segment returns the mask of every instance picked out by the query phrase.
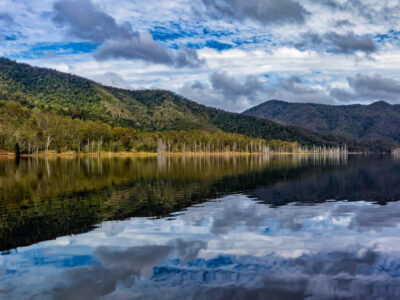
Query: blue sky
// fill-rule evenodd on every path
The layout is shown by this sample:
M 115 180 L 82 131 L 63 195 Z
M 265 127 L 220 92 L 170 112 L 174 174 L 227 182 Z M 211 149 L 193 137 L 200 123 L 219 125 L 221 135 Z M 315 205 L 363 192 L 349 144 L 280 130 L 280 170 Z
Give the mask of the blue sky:
M 197 1 L 181 0 L 174 1 L 50 0 L 33 1 L 21 0 L 1 0 L 0 5 L 0 55 L 37 66 L 52 68 L 90 78 L 105 84 L 134 89 L 151 88 L 168 89 L 201 103 L 233 111 L 240 111 L 271 99 L 278 99 L 294 102 L 306 102 L 332 104 L 370 103 L 379 100 L 400 104 L 400 53 L 399 49 L 400 21 L 400 5 L 398 1 L 344 0 L 204 0 Z

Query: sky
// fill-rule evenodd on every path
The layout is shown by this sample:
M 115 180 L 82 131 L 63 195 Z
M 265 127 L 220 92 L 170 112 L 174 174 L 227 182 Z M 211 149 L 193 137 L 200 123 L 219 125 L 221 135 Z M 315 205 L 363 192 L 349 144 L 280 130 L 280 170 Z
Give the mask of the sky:
M 89 78 L 103 84 L 132 89 L 167 89 L 203 104 L 231 111 L 238 112 L 272 99 L 297 102 L 343 105 L 358 103 L 367 104 L 380 100 L 395 104 L 400 102 L 400 0 L 258 0 L 145 0 L 0 0 L 0 56 L 37 66 L 51 68 Z

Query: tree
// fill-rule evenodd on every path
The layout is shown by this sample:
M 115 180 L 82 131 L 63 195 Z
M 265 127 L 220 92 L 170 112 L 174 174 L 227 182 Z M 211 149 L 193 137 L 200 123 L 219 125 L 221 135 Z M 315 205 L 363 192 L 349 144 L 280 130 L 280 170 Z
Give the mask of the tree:
M 15 145 L 15 154 L 18 158 L 21 154 L 20 147 L 18 141 Z

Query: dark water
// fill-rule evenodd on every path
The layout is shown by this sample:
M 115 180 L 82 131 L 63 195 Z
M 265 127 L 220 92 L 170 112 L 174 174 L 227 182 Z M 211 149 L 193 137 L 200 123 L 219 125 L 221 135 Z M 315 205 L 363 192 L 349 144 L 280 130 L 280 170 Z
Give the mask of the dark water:
M 0 299 L 321 299 L 400 299 L 400 160 L 386 156 L 379 157 L 365 156 L 333 157 L 292 156 L 262 157 L 244 157 L 105 159 L 89 158 L 44 160 L 40 159 L 0 160 Z

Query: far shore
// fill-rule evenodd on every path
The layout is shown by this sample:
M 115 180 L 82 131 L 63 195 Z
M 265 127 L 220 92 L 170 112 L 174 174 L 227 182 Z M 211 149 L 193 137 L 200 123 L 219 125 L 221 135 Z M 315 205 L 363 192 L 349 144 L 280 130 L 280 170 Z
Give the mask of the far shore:
M 238 156 L 257 155 L 261 155 L 264 153 L 256 152 L 196 152 L 167 152 L 162 154 L 154 152 L 130 152 L 126 151 L 118 152 L 105 152 L 107 151 L 85 153 L 83 152 L 78 153 L 73 151 L 67 152 L 63 152 L 59 153 L 54 151 L 50 151 L 47 153 L 42 152 L 31 154 L 21 154 L 20 157 L 85 157 L 131 157 L 146 157 L 169 156 Z M 3 157 L 15 158 L 17 154 L 8 152 L 7 153 L 2 152 L 4 153 L 0 153 L 0 158 Z M 288 152 L 286 153 L 278 153 L 281 154 L 291 154 Z
M 162 154 L 154 152 L 105 152 L 107 151 L 85 153 L 72 151 L 59 153 L 55 151 L 50 151 L 47 153 L 43 152 L 31 154 L 21 154 L 20 157 L 23 158 L 30 157 L 51 158 L 62 157 L 60 158 L 83 157 L 138 157 L 177 156 L 189 156 L 193 157 L 200 156 L 240 156 L 263 155 L 331 155 L 356 154 L 360 155 L 365 154 L 374 154 L 372 153 L 354 152 L 338 153 L 334 153 L 324 152 L 320 153 L 308 152 L 279 152 L 271 151 L 267 153 L 259 152 L 167 152 Z M 10 152 L 0 152 L 0 158 L 15 158 L 18 156 L 14 153 Z

